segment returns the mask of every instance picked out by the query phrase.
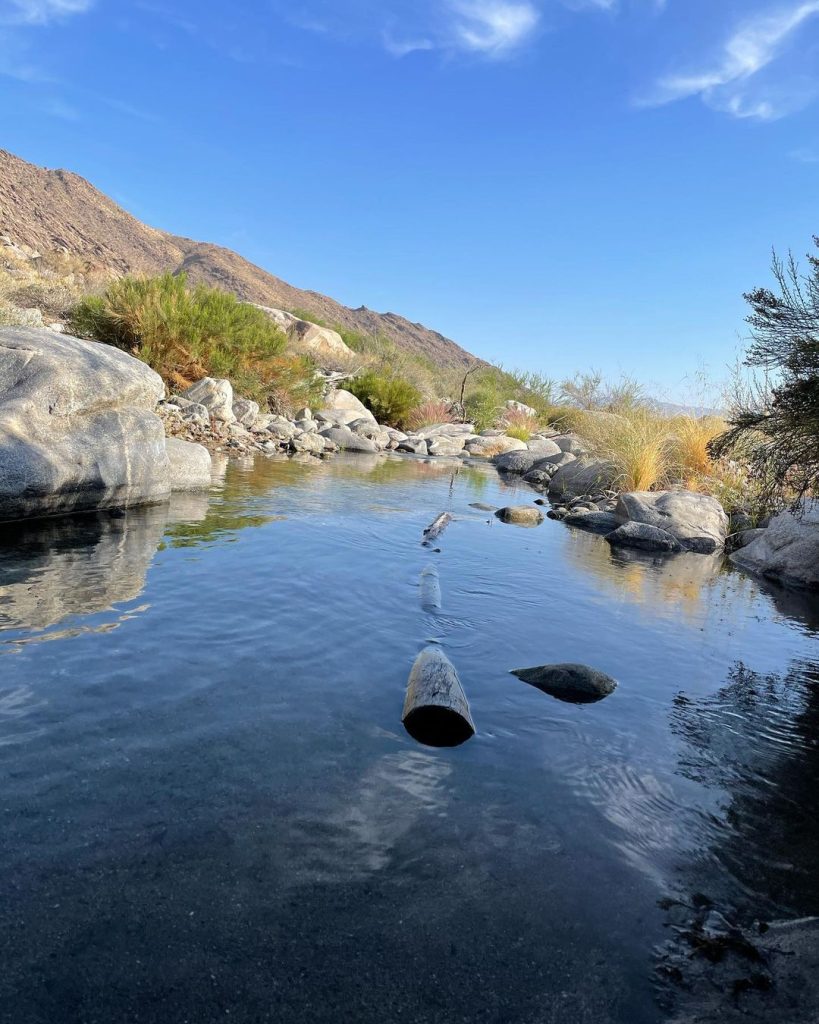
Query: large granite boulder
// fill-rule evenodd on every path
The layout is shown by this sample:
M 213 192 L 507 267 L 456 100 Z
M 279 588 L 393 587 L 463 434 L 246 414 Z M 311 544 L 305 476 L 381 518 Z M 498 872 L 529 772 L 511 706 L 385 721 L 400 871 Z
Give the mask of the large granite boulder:
M 175 437 L 167 437 L 165 444 L 170 466 L 170 476 L 172 491 L 206 490 L 211 486 L 211 455 L 204 446 Z
M 602 459 L 583 456 L 561 466 L 551 479 L 549 487 L 550 495 L 567 498 L 580 496 L 608 488 L 613 482 L 616 474 L 610 463 Z
M 338 332 L 330 328 L 318 325 L 310 321 L 304 320 L 284 310 L 257 305 L 288 337 L 296 349 L 309 352 L 318 356 L 330 356 L 353 357 L 354 353 L 346 344 Z
M 75 511 L 149 503 L 166 499 L 171 491 L 169 459 L 166 452 L 164 425 L 154 410 L 165 392 L 162 380 L 148 366 L 117 348 L 44 330 L 21 328 L 0 329 L 0 521 L 56 515 Z
M 614 512 L 622 523 L 641 523 L 661 530 L 669 534 L 680 543 L 683 549 L 707 555 L 723 548 L 728 532 L 729 520 L 720 503 L 711 496 L 689 491 L 659 491 L 655 492 L 633 492 L 621 494 Z
M 731 561 L 744 569 L 791 586 L 819 590 L 819 499 L 804 504 L 799 517 L 789 511 L 776 516 L 765 530 L 747 545 L 731 556 Z
M 251 430 L 260 414 L 260 409 L 259 404 L 252 400 L 244 398 L 234 398 L 232 408 L 233 413 L 237 421 L 243 426 Z

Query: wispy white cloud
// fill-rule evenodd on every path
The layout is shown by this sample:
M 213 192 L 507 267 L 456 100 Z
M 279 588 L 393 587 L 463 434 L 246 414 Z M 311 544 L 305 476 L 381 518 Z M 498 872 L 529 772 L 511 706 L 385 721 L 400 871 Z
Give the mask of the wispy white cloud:
M 532 3 L 507 0 L 449 0 L 453 17 L 451 26 L 452 40 L 456 47 L 492 57 L 501 57 L 516 49 L 529 38 L 537 26 L 540 18 L 539 12 Z
M 70 16 L 87 12 L 93 5 L 94 0 L 6 0 L 3 11 L 0 16 L 5 23 L 28 25 L 43 25 Z
M 800 3 L 759 14 L 740 25 L 724 44 L 721 51 L 713 61 L 695 70 L 666 76 L 659 80 L 653 93 L 641 102 L 645 105 L 660 105 L 691 97 L 698 96 L 708 105 L 736 117 L 772 120 L 804 105 L 814 98 L 816 90 L 813 76 L 787 74 L 785 83 L 768 76 L 763 83 L 759 76 L 779 63 L 786 49 L 806 23 L 819 13 L 819 0 L 804 0 Z
M 424 31 L 402 33 L 393 28 L 383 33 L 382 40 L 387 52 L 399 58 L 414 52 L 437 50 L 452 53 L 467 53 L 493 59 L 502 59 L 514 53 L 532 36 L 540 21 L 540 11 L 530 0 L 446 0 Z

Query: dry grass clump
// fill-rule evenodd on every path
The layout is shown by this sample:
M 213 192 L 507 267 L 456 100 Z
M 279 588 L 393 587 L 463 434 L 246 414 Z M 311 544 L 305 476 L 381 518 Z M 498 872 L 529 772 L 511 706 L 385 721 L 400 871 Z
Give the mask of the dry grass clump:
M 708 452 L 708 446 L 711 441 L 725 432 L 727 425 L 721 418 L 714 416 L 695 417 L 691 416 L 675 416 L 668 421 L 673 437 L 676 458 L 678 462 L 680 479 L 686 480 L 708 475 L 713 472 L 714 464 Z
M 579 411 L 580 415 L 571 417 L 571 426 L 590 443 L 592 454 L 611 462 L 616 471 L 618 487 L 623 490 L 649 490 L 682 485 L 689 489 L 714 493 L 728 490 L 722 483 L 725 471 L 722 464 L 711 460 L 708 451 L 709 442 L 724 431 L 725 425 L 719 417 L 667 416 L 648 406 L 638 406 L 612 414 Z
M 425 427 L 445 423 L 453 423 L 458 422 L 457 417 L 453 414 L 450 403 L 442 399 L 435 399 L 426 401 L 417 406 L 409 412 L 405 419 L 406 426 L 410 430 L 419 430 Z
M 521 410 L 512 408 L 506 409 L 497 426 L 505 431 L 507 435 L 527 443 L 538 427 L 538 418 Z

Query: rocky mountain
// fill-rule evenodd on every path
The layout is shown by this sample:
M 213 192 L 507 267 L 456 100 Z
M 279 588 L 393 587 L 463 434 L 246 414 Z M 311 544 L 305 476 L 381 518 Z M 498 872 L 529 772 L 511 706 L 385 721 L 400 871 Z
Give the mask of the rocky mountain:
M 403 349 L 445 366 L 473 365 L 477 358 L 443 335 L 393 313 L 377 313 L 362 306 L 354 310 L 321 293 L 298 288 L 256 266 L 230 249 L 173 235 L 144 224 L 79 176 L 64 170 L 49 170 L 29 163 L 0 148 L 0 235 L 7 235 L 12 243 L 45 252 L 59 250 L 118 273 L 186 272 L 191 280 L 232 291 L 244 300 L 278 308 L 306 310 L 329 323 L 367 335 L 385 335 Z

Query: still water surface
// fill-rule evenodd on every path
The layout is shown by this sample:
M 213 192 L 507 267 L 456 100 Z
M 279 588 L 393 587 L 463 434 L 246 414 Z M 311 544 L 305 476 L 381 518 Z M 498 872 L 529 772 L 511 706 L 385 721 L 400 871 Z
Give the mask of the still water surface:
M 347 456 L 321 465 L 263 461 L 233 465 L 211 495 L 176 496 L 172 505 L 3 530 L 0 563 L 0 1020 L 23 1024 L 215 1021 L 495 1022 L 507 1024 L 650 1024 L 674 1013 L 655 989 L 657 954 L 671 934 L 663 897 L 701 893 L 749 920 L 818 914 L 819 609 L 804 597 L 770 590 L 709 556 L 615 558 L 603 540 L 549 521 L 535 530 L 506 526 L 470 505 L 529 502 L 535 495 L 482 468 Z M 475 739 L 452 751 L 420 747 L 404 732 L 399 719 L 408 672 L 419 649 L 440 642 L 458 669 L 477 724 Z M 594 706 L 564 705 L 514 678 L 508 670 L 552 661 L 588 662 L 620 680 L 616 694 Z M 420 608 L 418 575 L 432 560 L 440 572 L 444 606 L 437 615 Z M 421 529 L 446 508 L 457 516 L 434 552 L 420 546 Z

